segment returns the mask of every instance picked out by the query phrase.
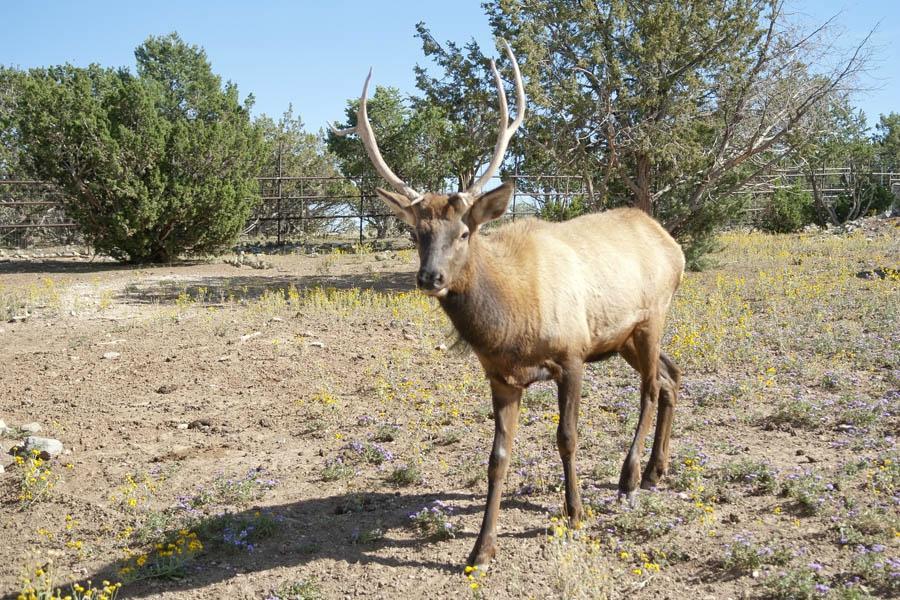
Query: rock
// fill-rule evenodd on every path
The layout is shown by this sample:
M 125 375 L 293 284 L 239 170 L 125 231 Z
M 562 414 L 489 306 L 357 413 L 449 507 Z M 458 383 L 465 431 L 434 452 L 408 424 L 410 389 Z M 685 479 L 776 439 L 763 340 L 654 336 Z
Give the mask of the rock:
M 264 417 L 258 420 L 258 422 L 261 427 L 270 428 L 272 427 L 272 422 L 269 418 L 265 417 Z
M 102 358 L 108 360 L 113 360 L 117 359 L 122 355 L 120 354 L 122 353 L 110 351 L 112 352 L 107 352 L 102 355 Z
M 326 347 L 324 343 L 320 341 L 314 341 L 307 344 L 311 347 L 322 348 Z
M 170 394 L 178 389 L 178 384 L 167 383 L 158 387 L 155 391 L 160 394 Z
M 440 351 L 442 352 L 447 351 L 448 348 L 446 344 L 442 343 L 439 343 L 435 348 L 435 350 Z
M 874 268 L 876 269 L 860 271 L 855 274 L 857 278 L 872 280 L 877 279 L 884 279 L 891 277 L 900 272 L 900 269 L 884 268 Z
M 187 429 L 192 429 L 209 428 L 211 425 L 211 421 L 206 418 L 200 418 L 202 419 L 197 419 L 193 421 L 187 425 Z
M 25 322 L 30 316 L 30 314 L 24 313 L 26 314 L 15 315 L 10 318 L 8 322 L 13 323 L 18 323 Z
M 34 450 L 38 450 L 41 455 L 47 454 L 47 458 L 60 455 L 63 451 L 63 444 L 56 439 L 33 436 L 28 436 L 25 441 L 24 448 L 25 453 L 30 453 Z
M 21 426 L 20 429 L 26 432 L 31 433 L 38 433 L 42 431 L 42 426 L 36 422 L 30 422 Z
M 3 420 L 0 420 L 0 437 L 11 434 L 12 430 L 7 426 Z
M 248 341 L 254 338 L 258 337 L 262 335 L 262 332 L 258 331 L 248 334 L 242 335 L 240 338 L 241 343 L 247 342 Z
M 170 448 L 169 452 L 161 456 L 154 457 L 151 462 L 159 462 L 167 460 L 181 460 L 188 457 L 193 453 L 193 449 L 191 447 L 182 445 L 174 445 Z
M 4 465 L 0 464 L 0 474 L 3 474 L 5 471 Z
M 177 429 L 182 430 L 186 430 L 189 428 L 189 424 L 187 423 L 178 423 L 176 426 Z
M 417 338 L 414 334 L 406 332 L 404 332 L 403 335 L 404 339 L 409 340 L 416 340 Z

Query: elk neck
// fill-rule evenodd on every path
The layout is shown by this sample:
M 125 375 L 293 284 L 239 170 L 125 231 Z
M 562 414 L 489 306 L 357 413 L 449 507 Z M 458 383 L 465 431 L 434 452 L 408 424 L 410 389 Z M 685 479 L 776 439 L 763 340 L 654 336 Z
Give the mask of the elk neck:
M 512 317 L 516 312 L 513 300 L 518 296 L 511 287 L 511 280 L 494 263 L 491 241 L 475 235 L 470 242 L 468 261 L 454 279 L 447 295 L 439 300 L 442 307 L 462 339 L 470 345 L 480 354 L 491 354 L 502 349 L 511 335 L 515 336 Z

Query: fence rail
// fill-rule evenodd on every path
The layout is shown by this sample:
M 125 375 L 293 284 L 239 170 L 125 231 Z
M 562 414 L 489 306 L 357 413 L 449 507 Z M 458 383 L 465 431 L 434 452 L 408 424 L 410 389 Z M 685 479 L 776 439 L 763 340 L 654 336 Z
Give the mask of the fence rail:
M 354 181 L 340 177 L 275 176 L 257 177 L 261 196 L 243 231 L 244 238 L 272 240 L 279 244 L 290 240 L 329 236 L 356 237 L 361 244 L 368 235 L 384 235 L 390 230 L 394 219 L 375 194 L 362 191 L 375 188 L 369 181 Z M 0 247 L 48 246 L 83 243 L 78 226 L 65 215 L 65 195 L 57 186 L 45 181 L 0 179 Z M 534 215 L 547 202 L 568 203 L 584 191 L 581 177 L 552 175 L 532 176 L 514 175 L 516 189 L 509 212 L 505 218 L 514 219 Z
M 375 182 L 350 180 L 342 177 L 272 175 L 257 177 L 261 197 L 243 231 L 244 238 L 272 240 L 279 244 L 289 241 L 329 236 L 356 237 L 361 244 L 368 235 L 383 236 L 392 228 L 393 217 L 375 195 L 362 190 L 373 190 Z M 78 227 L 65 213 L 65 195 L 58 187 L 45 181 L 0 179 L 0 247 L 48 246 L 83 243 Z M 526 176 L 512 175 L 517 187 L 506 219 L 514 219 L 533 215 L 550 202 L 565 206 L 585 194 L 584 180 L 581 176 L 547 175 Z M 812 172 L 818 191 L 827 200 L 846 192 L 848 183 L 854 177 L 864 177 L 889 189 L 900 199 L 900 172 L 879 168 L 868 170 L 854 170 L 847 167 L 825 167 Z M 779 167 L 768 172 L 764 177 L 748 183 L 735 194 L 752 196 L 746 204 L 745 217 L 751 221 L 763 210 L 766 196 L 780 188 L 800 184 L 810 189 L 809 174 L 795 167 Z

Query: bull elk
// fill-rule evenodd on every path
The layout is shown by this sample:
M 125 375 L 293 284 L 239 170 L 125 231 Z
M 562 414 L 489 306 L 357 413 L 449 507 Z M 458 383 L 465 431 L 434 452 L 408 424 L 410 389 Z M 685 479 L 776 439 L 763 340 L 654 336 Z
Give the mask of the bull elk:
M 641 375 L 640 414 L 635 434 L 623 464 L 618 485 L 619 493 L 631 499 L 637 487 L 652 488 L 667 471 L 671 429 L 681 370 L 660 349 L 665 316 L 683 274 L 684 257 L 680 247 L 658 223 L 639 209 L 621 208 L 584 216 L 562 223 L 548 223 L 533 219 L 506 224 L 487 235 L 478 234 L 481 225 L 504 215 L 515 188 L 510 181 L 484 194 L 480 191 L 501 165 L 508 143 L 525 118 L 525 98 L 521 74 L 509 44 L 505 44 L 514 75 L 518 112 L 511 125 L 502 81 L 493 60 L 491 66 L 499 97 L 500 131 L 489 166 L 467 191 L 450 194 L 421 193 L 408 185 L 387 166 L 380 153 L 367 114 L 366 100 L 371 71 L 365 82 L 359 104 L 356 127 L 332 132 L 338 135 L 357 133 L 378 173 L 397 191 L 376 190 L 395 215 L 413 229 L 420 261 L 416 280 L 419 290 L 437 299 L 462 339 L 472 347 L 490 383 L 495 425 L 494 441 L 489 460 L 487 503 L 480 532 L 467 564 L 484 566 L 496 553 L 496 523 L 523 391 L 534 382 L 552 380 L 558 385 L 559 422 L 556 440 L 565 475 L 565 512 L 573 523 L 584 518 L 575 466 L 577 428 L 584 364 L 619 354 Z M 640 459 L 656 406 L 658 413 L 651 456 L 641 478 Z

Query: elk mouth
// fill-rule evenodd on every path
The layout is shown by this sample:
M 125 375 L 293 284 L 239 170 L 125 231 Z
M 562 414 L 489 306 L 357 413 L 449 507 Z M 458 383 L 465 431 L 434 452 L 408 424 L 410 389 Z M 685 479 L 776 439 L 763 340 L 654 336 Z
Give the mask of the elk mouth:
M 445 285 L 444 286 L 436 287 L 429 288 L 419 287 L 420 292 L 428 296 L 431 296 L 437 298 L 442 298 L 446 296 L 449 292 L 449 286 Z

